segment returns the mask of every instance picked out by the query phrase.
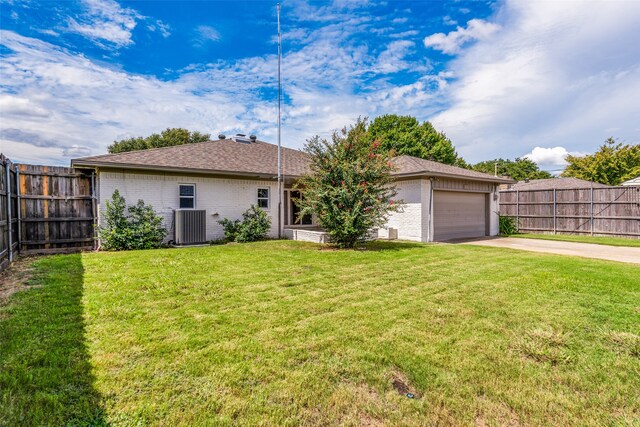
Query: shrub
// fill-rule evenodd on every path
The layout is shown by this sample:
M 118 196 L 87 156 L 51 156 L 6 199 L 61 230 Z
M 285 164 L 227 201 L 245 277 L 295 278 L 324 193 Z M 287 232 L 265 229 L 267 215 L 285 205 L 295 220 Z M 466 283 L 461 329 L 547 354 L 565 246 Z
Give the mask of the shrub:
M 329 233 L 333 243 L 342 248 L 352 248 L 366 239 L 370 230 L 385 225 L 390 212 L 397 211 L 400 207 L 399 202 L 393 200 L 397 193 L 392 183 L 390 153 L 383 148 L 378 141 L 371 141 L 368 134 L 366 120 L 359 119 L 350 129 L 345 128 L 340 132 L 334 132 L 331 141 L 322 140 L 317 136 L 309 140 L 305 148 L 311 157 L 311 174 L 304 176 L 296 186 L 304 192 L 304 196 L 298 203 L 301 208 L 301 215 L 312 214 L 318 218 L 321 226 Z
M 518 227 L 517 223 L 516 218 L 507 216 L 499 216 L 499 231 L 500 235 L 506 235 L 506 236 L 518 233 Z
M 223 226 L 226 241 L 233 242 L 251 242 L 265 239 L 269 230 L 271 225 L 268 216 L 261 208 L 251 205 L 251 207 L 244 212 L 242 221 L 238 220 L 231 220 L 226 218 L 217 222 Z
M 162 225 L 162 219 L 153 209 L 151 205 L 145 205 L 144 200 L 139 200 L 136 205 L 132 205 L 127 208 L 125 198 L 116 190 L 113 194 L 111 200 L 106 201 L 105 225 L 99 229 L 99 235 L 102 249 L 111 250 L 150 249 L 160 247 L 162 241 L 166 235 L 166 230 Z

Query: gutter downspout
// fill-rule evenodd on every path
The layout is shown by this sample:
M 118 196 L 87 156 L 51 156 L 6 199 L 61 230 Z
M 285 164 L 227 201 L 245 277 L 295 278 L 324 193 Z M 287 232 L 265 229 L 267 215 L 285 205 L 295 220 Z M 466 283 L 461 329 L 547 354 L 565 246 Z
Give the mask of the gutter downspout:
M 430 184 L 429 206 L 429 216 L 428 227 L 427 242 L 432 242 L 433 240 L 432 236 L 433 220 L 432 208 L 433 194 L 433 178 L 431 177 L 429 178 Z

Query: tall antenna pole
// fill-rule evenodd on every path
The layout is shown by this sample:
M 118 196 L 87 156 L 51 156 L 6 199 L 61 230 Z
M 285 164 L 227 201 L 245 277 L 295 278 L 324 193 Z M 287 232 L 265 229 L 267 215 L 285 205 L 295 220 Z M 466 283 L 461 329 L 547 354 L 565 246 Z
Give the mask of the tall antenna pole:
M 278 106 L 277 143 L 278 141 L 277 158 L 278 204 L 278 237 L 282 238 L 282 184 L 281 161 L 281 86 L 281 42 L 280 19 L 280 2 L 277 5 L 277 20 L 278 42 Z

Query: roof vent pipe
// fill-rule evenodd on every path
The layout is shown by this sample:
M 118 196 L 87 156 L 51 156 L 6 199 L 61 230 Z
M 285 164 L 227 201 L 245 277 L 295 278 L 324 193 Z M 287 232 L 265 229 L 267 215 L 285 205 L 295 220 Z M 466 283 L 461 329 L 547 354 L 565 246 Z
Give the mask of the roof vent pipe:
M 218 137 L 221 141 L 222 140 L 226 139 L 226 136 L 223 134 L 219 134 Z
M 255 143 L 257 139 L 256 135 L 250 135 L 250 139 L 252 143 L 253 142 Z

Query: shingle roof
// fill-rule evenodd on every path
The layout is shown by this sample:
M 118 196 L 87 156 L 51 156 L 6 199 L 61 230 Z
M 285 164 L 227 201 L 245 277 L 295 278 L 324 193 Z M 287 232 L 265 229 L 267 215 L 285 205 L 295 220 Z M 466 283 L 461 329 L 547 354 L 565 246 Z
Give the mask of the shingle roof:
M 73 167 L 91 166 L 136 169 L 175 171 L 188 171 L 205 173 L 247 176 L 275 177 L 277 173 L 277 146 L 263 141 L 257 141 L 252 143 L 238 142 L 231 139 L 225 139 L 199 143 L 95 156 L 73 159 L 71 163 Z M 400 177 L 418 175 L 439 176 L 507 183 L 513 182 L 512 180 L 409 156 L 399 156 L 392 159 L 396 169 L 392 174 Z M 297 177 L 309 172 L 309 156 L 305 152 L 283 147 L 282 154 L 283 174 L 290 177 Z
M 503 183 L 511 183 L 514 181 L 508 178 L 498 177 L 488 174 L 445 164 L 410 156 L 403 155 L 392 159 L 397 169 L 394 175 L 424 175 L 447 176 L 477 180 L 489 181 Z
M 211 141 L 152 149 L 142 150 L 80 158 L 72 160 L 72 166 L 97 166 L 123 168 L 159 169 L 171 171 L 184 170 L 226 174 L 270 176 L 274 178 L 277 174 L 277 146 L 261 141 L 249 143 L 235 141 L 230 139 Z M 301 151 L 282 147 L 281 155 L 284 174 L 297 176 L 308 172 L 308 155 Z
M 640 176 L 638 176 L 638 177 L 630 179 L 621 183 L 622 186 L 640 186 Z
M 540 179 L 530 180 L 529 182 L 521 181 L 514 184 L 508 189 L 513 190 L 517 190 L 521 191 L 526 190 L 564 189 L 589 188 L 604 188 L 609 186 L 600 183 L 588 181 L 571 177 L 561 178 Z

